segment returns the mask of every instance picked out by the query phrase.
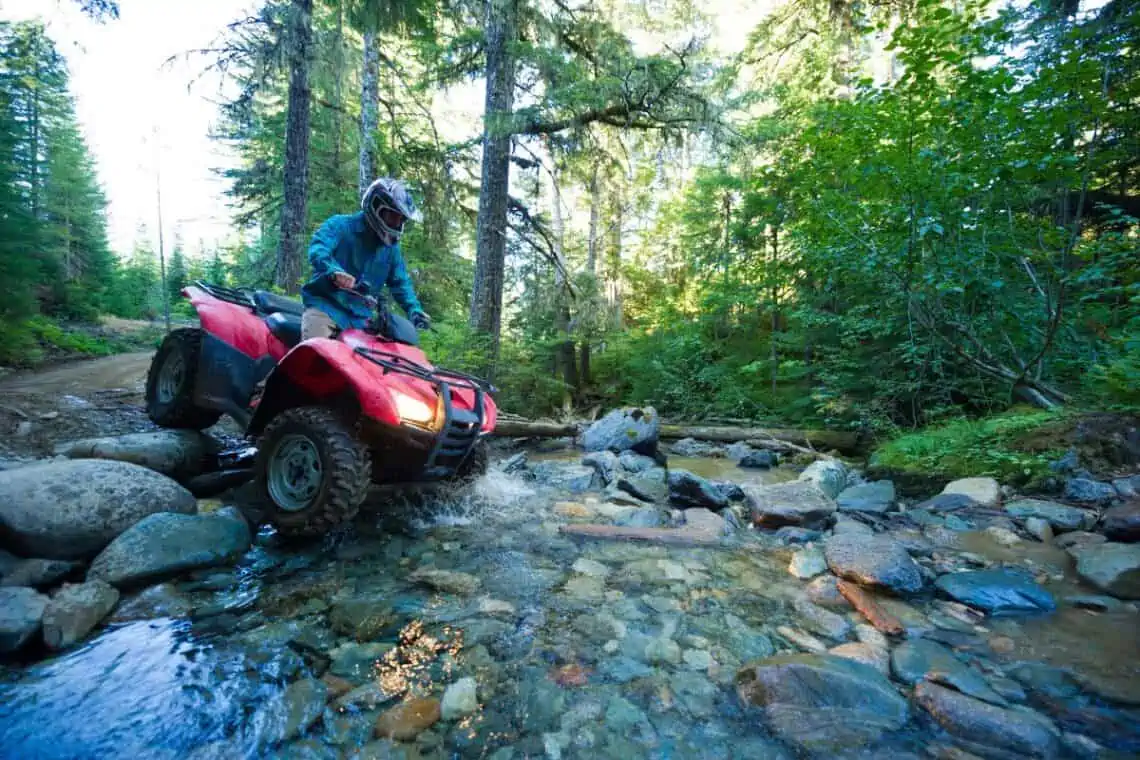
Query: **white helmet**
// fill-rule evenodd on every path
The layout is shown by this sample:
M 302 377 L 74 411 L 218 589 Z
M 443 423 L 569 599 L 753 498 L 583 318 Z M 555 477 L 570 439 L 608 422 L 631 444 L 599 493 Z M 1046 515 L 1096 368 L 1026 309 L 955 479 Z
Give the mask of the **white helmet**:
M 383 177 L 374 181 L 365 192 L 361 201 L 361 207 L 367 222 L 384 244 L 391 245 L 399 241 L 405 221 L 422 222 L 422 215 L 403 182 L 394 178 Z

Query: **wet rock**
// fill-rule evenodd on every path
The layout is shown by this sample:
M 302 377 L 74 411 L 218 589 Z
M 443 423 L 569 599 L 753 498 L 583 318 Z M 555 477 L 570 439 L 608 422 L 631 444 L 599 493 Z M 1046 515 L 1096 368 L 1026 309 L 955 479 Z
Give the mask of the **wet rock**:
M 474 713 L 479 709 L 476 679 L 469 677 L 464 677 L 448 686 L 444 693 L 441 704 L 441 715 L 444 720 L 453 721 Z
M 717 445 L 691 438 L 684 438 L 671 444 L 669 448 L 670 453 L 679 457 L 719 457 L 724 455 L 724 449 Z
M 773 535 L 778 539 L 786 542 L 790 544 L 801 544 L 816 541 L 823 536 L 821 531 L 794 526 L 785 526 L 777 530 Z
M 464 595 L 475 593 L 482 585 L 479 577 L 466 573 L 426 567 L 417 569 L 407 577 L 410 582 L 428 587 L 439 592 Z
M 582 601 L 599 601 L 603 598 L 605 589 L 603 578 L 587 575 L 577 575 L 567 580 L 563 587 L 563 592 L 570 597 Z
M 56 447 L 54 454 L 72 459 L 97 459 L 121 461 L 145 467 L 180 481 L 200 474 L 213 464 L 220 447 L 217 441 L 207 434 L 193 430 L 163 430 L 158 432 L 129 434 L 121 436 L 85 439 L 63 443 Z
M 242 515 L 235 508 L 226 508 L 208 516 L 160 513 L 145 518 L 129 528 L 108 545 L 93 562 L 88 573 L 88 579 L 102 579 L 120 587 L 138 585 L 166 578 L 188 570 L 235 562 L 249 549 L 251 538 L 249 527 Z
M 645 502 L 654 503 L 666 503 L 669 496 L 669 487 L 666 481 L 666 472 L 664 468 L 655 467 L 618 479 L 617 485 L 619 489 Z
M 357 597 L 345 599 L 334 599 L 329 612 L 329 623 L 334 631 L 351 637 L 359 641 L 372 641 L 379 637 L 381 633 L 392 626 L 398 620 L 388 604 L 386 595 L 367 597 Z
M 94 580 L 83 584 L 66 584 L 53 595 L 44 612 L 42 621 L 44 642 L 50 649 L 58 650 L 64 649 L 81 640 L 102 620 L 111 612 L 119 598 L 119 591 L 106 582 Z
M 932 675 L 937 674 L 940 682 L 950 685 L 962 693 L 992 704 L 1005 706 L 1006 702 L 992 689 L 981 675 L 956 657 L 950 650 L 935 642 L 922 639 L 912 639 L 903 642 L 891 652 L 891 669 L 897 679 L 910 686 L 925 680 L 932 680 Z
M 85 559 L 94 556 L 121 533 L 145 517 L 162 511 L 191 515 L 197 510 L 194 497 L 174 481 L 147 468 L 123 462 L 90 460 L 57 461 L 0 472 L 0 530 L 13 550 L 29 556 L 57 559 Z
M 1026 518 L 1025 525 L 1026 531 L 1032 535 L 1039 541 L 1043 543 L 1052 543 L 1054 536 L 1053 529 L 1049 522 L 1041 518 L 1035 517 Z
M 836 535 L 852 534 L 870 536 L 874 536 L 874 531 L 870 526 L 865 523 L 840 513 L 836 515 L 835 521 L 831 532 Z
M 927 511 L 937 513 L 951 512 L 970 508 L 979 505 L 970 496 L 964 493 L 942 493 L 917 504 L 912 510 Z
M 676 506 L 704 508 L 712 510 L 720 510 L 728 506 L 728 500 L 720 490 L 708 481 L 688 471 L 672 469 L 668 471 L 667 480 L 669 501 Z
M 55 585 L 61 580 L 81 567 L 81 563 L 64 560 L 35 559 L 18 560 L 4 571 L 0 580 L 0 586 L 18 586 L 33 587 L 42 590 Z
M 1081 503 L 1100 505 L 1110 504 L 1118 498 L 1115 488 L 1111 484 L 1084 478 L 1071 478 L 1065 483 L 1064 495 L 1065 499 Z
M 817 605 L 833 610 L 846 611 L 852 608 L 850 603 L 840 592 L 837 585 L 837 580 L 831 573 L 811 581 L 805 589 L 807 598 Z
M 268 703 L 264 711 L 263 738 L 267 743 L 276 744 L 304 733 L 320 716 L 323 711 L 327 696 L 327 688 L 323 682 L 309 677 L 292 683 L 282 692 Z
M 584 557 L 580 557 L 572 564 L 572 570 L 577 573 L 604 578 L 610 574 L 611 570 L 608 566 L 600 562 Z
M 1013 547 L 1021 543 L 1021 538 L 1014 532 L 1006 528 L 994 525 L 987 528 L 985 532 L 996 543 L 1006 547 Z
M 1057 533 L 1090 529 L 1095 523 L 1097 515 L 1087 510 L 1038 499 L 1021 499 L 1005 504 L 1004 511 L 1012 517 L 1023 520 L 1031 517 L 1046 520 Z
M 528 454 L 525 450 L 515 454 L 503 461 L 499 468 L 506 474 L 516 474 L 524 472 L 527 468 L 528 458 Z
M 802 580 L 807 580 L 827 571 L 828 567 L 823 552 L 816 547 L 810 545 L 793 553 L 788 569 L 789 573 Z
M 1134 475 L 1130 477 L 1113 479 L 1112 484 L 1120 498 L 1125 499 L 1132 499 L 1140 497 L 1140 475 Z
M 1102 526 L 1105 536 L 1110 540 L 1116 542 L 1131 543 L 1140 541 L 1140 502 L 1134 502 L 1108 509 L 1102 517 Z
M 766 450 L 757 450 L 750 453 L 738 461 L 738 466 L 742 468 L 753 469 L 770 469 L 777 466 L 779 462 L 778 455 L 774 452 Z
M 831 753 L 874 742 L 885 732 L 899 729 L 906 723 L 909 715 L 907 703 L 887 680 L 873 667 L 841 657 L 809 654 L 774 657 L 744 666 L 736 676 L 736 690 L 744 703 L 760 708 L 767 724 L 778 737 L 809 752 Z
M 724 536 L 733 533 L 733 527 L 730 521 L 718 514 L 704 508 L 690 508 L 683 511 L 683 523 L 682 528 L 687 531 L 705 533 L 711 536 Z M 722 513 L 731 516 L 730 512 Z
M 838 510 L 846 512 L 868 512 L 878 514 L 886 513 L 894 508 L 896 495 L 893 482 L 886 480 L 875 481 L 849 487 L 842 491 L 837 498 Z
M 1025 573 L 1007 569 L 993 569 L 952 573 L 939 577 L 935 584 L 938 589 L 957 601 L 993 614 L 1031 612 L 1052 612 L 1056 606 L 1052 595 Z
M 1082 734 L 1070 733 L 1063 733 L 1061 738 L 1062 744 L 1068 754 L 1081 760 L 1095 760 L 1106 756 L 1105 748 L 1094 740 Z
M 920 568 L 900 544 L 889 537 L 849 533 L 831 536 L 825 544 L 825 556 L 829 567 L 835 575 L 865 586 L 881 588 L 897 593 L 913 593 L 922 589 L 924 582 Z
M 617 455 L 610 451 L 596 451 L 588 454 L 581 459 L 581 465 L 593 468 L 603 485 L 609 485 L 615 479 L 619 461 Z
M 770 485 L 744 487 L 746 501 L 750 508 L 755 523 L 761 527 L 776 528 L 788 525 L 809 527 L 826 522 L 836 511 L 836 504 L 811 482 L 797 481 Z
M 667 523 L 667 518 L 660 510 L 650 507 L 642 507 L 621 515 L 614 519 L 614 525 L 618 526 L 636 528 L 657 528 L 664 527 Z
M 375 733 L 378 737 L 394 739 L 398 741 L 409 741 L 441 719 L 441 708 L 439 700 L 428 698 L 412 698 L 382 713 L 375 723 Z
M 690 716 L 700 719 L 708 719 L 715 711 L 714 702 L 719 690 L 704 674 L 693 670 L 678 670 L 669 678 L 669 684 L 675 697 L 682 707 Z
M 630 473 L 637 473 L 645 471 L 658 466 L 656 460 L 649 456 L 643 455 L 631 450 L 621 451 L 618 457 L 619 464 L 621 468 Z
M 536 481 L 549 487 L 575 493 L 581 493 L 591 490 L 602 483 L 594 468 L 582 465 L 553 461 L 545 461 L 532 466 L 531 471 Z
M 685 649 L 682 655 L 685 666 L 693 670 L 706 671 L 715 664 L 711 654 L 706 649 Z
M 355 688 L 352 682 L 337 676 L 330 673 L 326 673 L 321 677 L 321 681 L 325 684 L 329 698 L 335 700 L 349 693 Z
M 1084 531 L 1073 531 L 1056 536 L 1054 543 L 1059 547 L 1067 550 L 1075 547 L 1092 545 L 1104 543 L 1108 540 L 1101 534 Z
M 1051 758 L 1057 754 L 1059 733 L 1049 720 L 1028 709 L 999 707 L 929 682 L 921 682 L 915 687 L 914 700 L 948 732 L 967 744 L 965 748 L 988 755 L 994 749 L 1031 757 Z
M 1068 550 L 1076 562 L 1076 569 L 1080 578 L 1098 589 L 1120 599 L 1140 599 L 1140 544 L 1108 543 L 1075 547 Z
M 768 657 L 775 653 L 775 648 L 770 638 L 763 633 L 756 630 L 735 615 L 728 613 L 724 615 L 724 627 L 718 627 L 717 636 L 722 636 L 727 650 L 741 661 L 746 661 Z
M 670 638 L 661 637 L 652 639 L 645 647 L 644 654 L 646 662 L 653 664 L 670 664 L 675 665 L 681 662 L 682 656 L 680 646 Z
M 583 447 L 589 452 L 606 450 L 617 452 L 632 450 L 642 454 L 651 455 L 656 449 L 659 432 L 659 419 L 655 410 L 651 407 L 633 408 L 615 409 L 589 426 L 582 436 Z
M 833 647 L 827 652 L 834 656 L 841 657 L 873 667 L 876 671 L 885 676 L 890 675 L 890 657 L 888 648 L 879 648 L 863 642 L 850 642 Z
M 1080 687 L 1068 672 L 1062 669 L 1036 662 L 1025 662 L 1016 665 L 1009 669 L 1007 674 L 1032 692 L 1048 698 L 1062 700 L 1073 698 L 1081 692 Z
M 592 518 L 595 513 L 594 510 L 585 504 L 578 502 L 572 502 L 563 501 L 557 502 L 553 505 L 553 510 L 555 514 L 561 517 L 584 519 Z
M 827 645 L 813 635 L 789 626 L 778 626 L 776 630 L 779 635 L 788 641 L 806 652 L 819 654 L 827 652 Z
M 17 651 L 39 631 L 44 613 L 50 601 L 48 597 L 31 588 L 23 587 L 0 587 L 0 653 L 4 653 Z
M 814 484 L 821 492 L 831 499 L 835 499 L 848 486 L 849 472 L 844 464 L 836 460 L 818 460 L 808 466 L 799 476 L 800 481 Z
M 742 487 L 737 483 L 729 481 L 710 481 L 712 486 L 721 493 L 721 494 L 728 502 L 739 502 L 745 500 L 745 494 Z
M 999 506 L 1001 502 L 1001 486 L 995 479 L 987 477 L 977 477 L 956 480 L 951 482 L 944 487 L 942 493 L 949 495 L 962 495 L 983 506 L 991 508 Z
M 114 623 L 163 617 L 179 618 L 189 616 L 196 604 L 192 598 L 171 583 L 162 583 L 147 588 L 128 598 L 123 598 L 109 621 Z
M 395 648 L 395 644 L 387 642 L 373 642 L 371 643 L 348 643 L 342 644 L 329 652 L 331 659 L 330 672 L 334 675 L 354 681 L 360 681 L 372 675 L 376 666 L 388 652 Z
M 627 683 L 633 680 L 650 676 L 654 673 L 653 669 L 638 660 L 628 657 L 618 657 L 605 660 L 599 668 L 600 675 L 617 683 Z
M 818 606 L 805 599 L 796 599 L 793 606 L 801 624 L 811 632 L 836 641 L 843 641 L 851 631 L 851 625 L 846 618 Z

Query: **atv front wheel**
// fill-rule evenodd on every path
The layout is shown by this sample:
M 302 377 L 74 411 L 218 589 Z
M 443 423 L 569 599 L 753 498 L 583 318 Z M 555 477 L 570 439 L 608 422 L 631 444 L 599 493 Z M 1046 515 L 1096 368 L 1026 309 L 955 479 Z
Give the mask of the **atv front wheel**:
M 161 427 L 202 430 L 215 424 L 222 417 L 220 412 L 195 406 L 193 394 L 197 379 L 203 331 L 196 328 L 181 328 L 172 331 L 165 338 L 153 358 L 148 372 L 146 388 L 146 409 L 151 420 Z
M 367 494 L 371 479 L 371 464 L 369 451 L 334 411 L 321 407 L 300 407 L 287 410 L 271 421 L 259 440 L 256 466 L 258 489 L 270 509 L 269 519 L 283 534 L 310 536 L 321 535 L 354 518 Z
M 459 467 L 454 477 L 455 481 L 466 483 L 478 478 L 487 473 L 489 458 L 489 450 L 486 441 L 480 439 L 474 445 L 466 458 Z

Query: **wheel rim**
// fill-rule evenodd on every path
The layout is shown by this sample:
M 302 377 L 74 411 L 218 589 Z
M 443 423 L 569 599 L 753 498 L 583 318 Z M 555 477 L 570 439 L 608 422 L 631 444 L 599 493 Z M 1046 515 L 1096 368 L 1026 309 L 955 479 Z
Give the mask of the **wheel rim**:
M 317 496 L 323 479 L 323 470 L 320 457 L 315 444 L 308 437 L 298 434 L 290 434 L 281 439 L 269 459 L 267 466 L 267 483 L 269 494 L 276 505 L 285 511 L 294 512 L 308 508 Z
M 185 380 L 185 363 L 179 351 L 175 350 L 168 354 L 160 370 L 156 390 L 157 399 L 160 403 L 167 404 L 172 403 L 178 395 Z

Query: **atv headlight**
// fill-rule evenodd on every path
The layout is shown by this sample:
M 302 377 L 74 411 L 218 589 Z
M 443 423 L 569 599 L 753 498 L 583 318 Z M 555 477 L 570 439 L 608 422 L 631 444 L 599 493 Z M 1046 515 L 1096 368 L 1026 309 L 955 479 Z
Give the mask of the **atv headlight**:
M 402 420 L 425 426 L 430 426 L 435 416 L 435 409 L 422 401 L 398 391 L 393 391 L 393 397 L 395 401 L 398 415 Z

